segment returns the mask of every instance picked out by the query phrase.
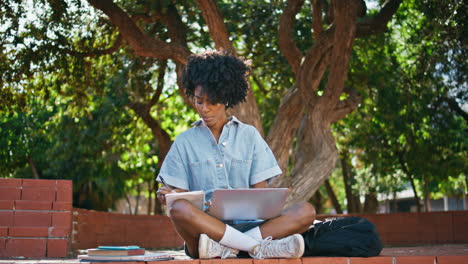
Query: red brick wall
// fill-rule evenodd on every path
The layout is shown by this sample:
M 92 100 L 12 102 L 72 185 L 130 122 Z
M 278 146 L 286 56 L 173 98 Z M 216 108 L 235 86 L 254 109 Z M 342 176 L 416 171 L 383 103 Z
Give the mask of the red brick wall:
M 142 215 L 129 215 L 103 212 L 74 208 L 73 217 L 72 249 L 83 249 L 96 247 L 102 245 L 137 245 L 148 249 L 163 248 L 175 248 L 183 245 L 183 241 L 177 234 L 168 217 L 158 215 L 154 216 Z
M 63 257 L 67 256 L 70 244 L 69 239 L 73 219 L 73 231 L 71 245 L 72 249 L 84 249 L 104 245 L 125 245 L 134 244 L 147 248 L 172 248 L 179 247 L 184 243 L 177 234 L 166 216 L 127 215 L 94 211 L 74 208 L 72 216 L 72 181 L 62 180 L 0 179 L 0 257 Z M 379 214 L 364 214 L 354 215 L 366 218 L 375 224 L 385 245 L 410 245 L 460 243 L 468 243 L 468 211 L 453 211 L 449 212 L 413 213 Z M 330 216 L 322 215 L 317 218 L 322 219 Z
M 461 243 L 468 243 L 468 211 L 449 211 L 446 212 L 410 213 L 378 214 L 354 214 L 353 216 L 359 216 L 367 219 L 375 224 L 385 246 L 404 245 L 440 244 Z M 322 215 L 317 218 L 322 220 L 328 217 L 334 217 L 327 215 Z M 352 215 L 342 215 L 345 216 L 350 216 Z
M 177 234 L 166 216 L 127 215 L 93 211 L 74 208 L 72 249 L 83 249 L 95 247 L 101 245 L 128 245 L 135 244 L 147 248 L 171 248 L 180 247 L 183 241 Z M 386 246 L 459 243 L 468 243 L 468 211 L 454 211 L 450 212 L 414 213 L 379 214 L 366 214 L 352 215 L 366 218 L 375 224 L 383 241 Z M 338 216 L 320 215 L 318 219 Z
M 69 238 L 71 230 L 72 206 L 72 182 L 67 180 L 42 180 L 20 179 L 0 179 L 0 257 L 24 257 L 29 258 L 52 257 L 63 257 L 67 256 L 69 247 Z

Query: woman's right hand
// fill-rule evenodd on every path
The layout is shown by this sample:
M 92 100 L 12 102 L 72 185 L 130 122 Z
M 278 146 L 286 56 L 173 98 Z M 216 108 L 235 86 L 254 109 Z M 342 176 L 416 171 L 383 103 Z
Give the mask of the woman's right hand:
M 157 195 L 157 197 L 161 203 L 161 204 L 165 205 L 166 203 L 165 195 L 169 193 L 182 192 L 187 192 L 187 190 L 185 190 L 177 188 L 173 189 L 168 189 L 167 187 L 161 186 L 156 193 Z
M 176 191 L 167 188 L 163 186 L 164 187 L 160 187 L 156 193 L 157 193 L 157 197 L 161 203 L 161 204 L 165 205 L 166 203 L 165 195 L 169 193 L 175 192 Z

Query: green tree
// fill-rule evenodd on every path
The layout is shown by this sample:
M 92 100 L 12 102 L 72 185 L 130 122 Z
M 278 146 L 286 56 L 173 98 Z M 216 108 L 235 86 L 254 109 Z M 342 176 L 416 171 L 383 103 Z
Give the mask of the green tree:
M 157 68 L 162 74 L 166 61 L 177 74 L 192 51 L 213 46 L 217 49 L 229 49 L 250 57 L 250 52 L 258 51 L 265 55 L 263 59 L 274 58 L 267 55 L 281 53 L 288 64 L 282 67 L 288 75 L 290 85 L 277 90 L 283 95 L 272 121 L 264 122 L 269 125 L 267 139 L 285 172 L 291 172 L 275 181 L 274 186 L 290 186 L 293 190 L 290 201 L 308 200 L 334 168 L 338 154 L 330 128 L 331 124 L 343 118 L 358 105 L 359 97 L 351 90 L 343 90 L 354 40 L 382 32 L 400 5 L 400 0 L 388 0 L 379 11 L 367 15 L 364 1 L 314 1 L 306 4 L 302 1 L 292 0 L 285 3 L 272 2 L 273 19 L 265 13 L 261 17 L 267 19 L 264 23 L 278 25 L 277 37 L 273 37 L 268 30 L 262 37 L 265 49 L 255 49 L 255 42 L 248 41 L 242 36 L 235 40 L 231 40 L 232 25 L 224 22 L 240 15 L 229 11 L 224 4 L 218 4 L 213 1 L 196 1 L 196 5 L 166 1 L 115 2 L 107 0 L 88 0 L 93 9 L 84 1 L 38 1 L 33 3 L 36 10 L 41 10 L 34 21 L 21 22 L 20 18 L 29 15 L 28 6 L 20 2 L 1 3 L 2 21 L 2 42 L 6 47 L 0 63 L 2 70 L 2 94 L 8 95 L 11 102 L 22 89 L 21 83 L 33 80 L 35 72 L 39 71 L 43 74 L 55 74 L 53 85 L 41 88 L 45 96 L 50 89 L 75 97 L 77 107 L 85 105 L 92 93 L 102 91 L 111 77 L 122 71 L 120 89 L 128 98 L 127 105 L 143 120 L 157 140 L 158 163 L 162 161 L 170 143 L 170 136 L 161 125 L 163 121 L 153 108 L 159 101 L 161 93 L 156 84 L 147 83 Z M 240 119 L 255 126 L 262 132 L 263 128 L 256 100 L 251 92 L 246 103 L 233 110 Z M 269 79 L 281 75 L 266 72 L 254 86 L 254 90 L 261 90 L 261 84 L 270 83 Z M 232 2 L 249 13 L 248 5 Z M 259 24 L 241 23 L 245 29 Z M 268 44 L 267 39 L 277 39 Z
M 426 210 L 430 210 L 428 202 L 432 193 L 437 193 L 439 184 L 449 181 L 449 176 L 456 177 L 466 175 L 467 159 L 467 135 L 466 113 L 458 105 L 466 103 L 466 94 L 461 91 L 466 89 L 466 77 L 461 73 L 466 67 L 466 51 L 462 45 L 462 34 L 465 15 L 461 15 L 464 5 L 455 1 L 448 3 L 442 8 L 433 1 L 407 1 L 402 6 L 392 26 L 392 31 L 371 42 L 356 42 L 356 59 L 352 65 L 353 72 L 350 76 L 349 85 L 357 87 L 365 99 L 359 109 L 338 125 L 337 129 L 341 135 L 340 143 L 344 149 L 353 148 L 356 156 L 365 163 L 364 169 L 371 168 L 372 173 L 364 182 L 373 182 L 371 177 L 378 176 L 383 180 L 373 181 L 379 184 L 369 187 L 380 192 L 393 193 L 402 188 L 401 184 L 407 181 L 411 184 L 419 212 L 421 208 L 420 200 L 424 197 Z

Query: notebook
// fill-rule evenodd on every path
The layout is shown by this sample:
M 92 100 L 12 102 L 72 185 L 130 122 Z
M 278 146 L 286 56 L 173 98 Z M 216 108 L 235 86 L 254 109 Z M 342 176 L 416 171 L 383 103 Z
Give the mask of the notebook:
M 169 217 L 170 213 L 170 209 L 172 205 L 173 202 L 179 199 L 184 199 L 192 203 L 193 205 L 201 210 L 203 210 L 205 197 L 204 191 L 192 191 L 188 192 L 170 193 L 169 193 L 165 195 L 166 201 L 166 212 Z
M 274 218 L 280 215 L 285 204 L 288 193 L 288 188 L 254 188 L 250 189 L 224 189 L 214 190 L 212 203 L 207 213 L 221 220 L 249 220 L 262 219 L 264 220 Z

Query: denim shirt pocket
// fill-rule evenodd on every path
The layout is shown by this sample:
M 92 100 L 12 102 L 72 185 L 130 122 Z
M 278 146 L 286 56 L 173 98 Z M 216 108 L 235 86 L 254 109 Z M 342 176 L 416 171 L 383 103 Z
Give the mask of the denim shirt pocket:
M 190 166 L 191 176 L 192 176 L 190 180 L 192 183 L 192 190 L 209 190 L 213 189 L 216 185 L 216 178 L 214 172 L 215 165 L 214 161 L 210 160 L 205 160 L 203 161 L 191 162 L 189 168 Z
M 230 185 L 234 188 L 249 188 L 250 186 L 250 173 L 252 162 L 252 160 L 244 160 L 232 159 L 230 168 L 229 172 L 230 180 Z

